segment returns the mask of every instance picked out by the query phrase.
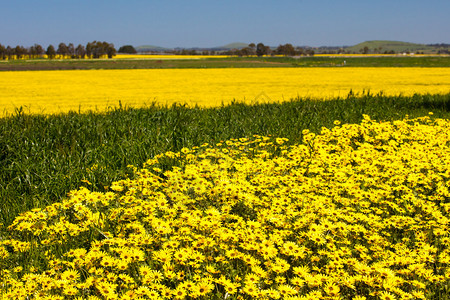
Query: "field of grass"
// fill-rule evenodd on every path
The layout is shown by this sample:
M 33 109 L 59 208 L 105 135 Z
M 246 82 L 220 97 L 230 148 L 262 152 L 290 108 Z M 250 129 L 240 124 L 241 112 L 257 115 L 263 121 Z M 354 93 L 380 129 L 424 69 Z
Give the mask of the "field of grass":
M 356 57 L 335 55 L 333 56 L 301 57 L 300 58 L 280 57 L 240 57 L 192 59 L 165 59 L 108 59 L 96 60 L 76 59 L 54 60 L 43 59 L 0 61 L 0 71 L 44 70 L 107 69 L 150 69 L 173 68 L 235 68 L 284 67 L 393 67 L 450 67 L 450 56 L 404 56 Z

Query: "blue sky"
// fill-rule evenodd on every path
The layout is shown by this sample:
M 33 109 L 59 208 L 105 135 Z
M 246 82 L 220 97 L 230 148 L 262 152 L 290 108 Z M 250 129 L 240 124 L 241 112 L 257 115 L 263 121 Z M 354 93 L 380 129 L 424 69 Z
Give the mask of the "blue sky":
M 286 43 L 291 43 L 296 46 L 333 46 L 352 45 L 369 40 L 394 40 L 418 43 L 450 43 L 450 26 L 448 20 L 450 9 L 450 0 L 389 0 L 358 0 L 308 0 L 260 1 L 232 0 L 223 1 L 183 0 L 150 1 L 138 0 L 73 0 L 69 1 L 63 0 L 0 0 L 0 44 L 13 46 L 20 45 L 27 47 L 36 43 L 45 46 L 52 44 L 57 46 L 60 42 L 82 44 L 95 40 L 112 42 L 117 47 L 128 44 L 136 46 L 143 45 L 154 45 L 168 47 L 214 47 L 234 42 L 255 43 L 262 42 L 267 45 L 275 46 Z

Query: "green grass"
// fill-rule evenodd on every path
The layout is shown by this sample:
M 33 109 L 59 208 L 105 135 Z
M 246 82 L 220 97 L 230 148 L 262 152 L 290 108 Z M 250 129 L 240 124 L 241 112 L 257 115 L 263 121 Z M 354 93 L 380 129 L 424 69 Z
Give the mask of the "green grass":
M 155 69 L 178 68 L 244 68 L 273 67 L 450 67 L 450 56 L 425 56 L 405 57 L 401 56 L 363 57 L 315 56 L 295 58 L 289 57 L 238 57 L 195 59 L 164 60 L 144 59 L 82 60 L 78 59 L 56 60 L 43 59 L 25 60 L 0 61 L 0 71 L 50 70 L 96 69 Z
M 377 95 L 350 96 L 346 99 L 337 99 L 324 102 L 304 99 L 281 103 L 250 105 L 237 102 L 232 105 L 209 109 L 179 105 L 168 107 L 125 108 L 119 107 L 104 114 L 92 113 L 81 114 L 73 113 L 46 116 L 30 115 L 18 110 L 14 115 L 0 119 L 0 222 L 7 226 L 20 213 L 36 207 L 41 207 L 60 200 L 71 190 L 87 185 L 91 190 L 104 191 L 113 181 L 131 176 L 129 165 L 140 166 L 143 162 L 161 152 L 178 151 L 183 147 L 193 147 L 207 142 L 212 144 L 231 138 L 248 137 L 256 134 L 290 138 L 290 143 L 301 142 L 303 128 L 319 132 L 323 126 L 332 128 L 334 119 L 346 123 L 359 123 L 365 113 L 378 120 L 402 119 L 408 114 L 411 118 L 426 115 L 432 110 L 435 117 L 450 118 L 450 94 L 444 95 L 418 95 L 411 97 L 388 97 Z

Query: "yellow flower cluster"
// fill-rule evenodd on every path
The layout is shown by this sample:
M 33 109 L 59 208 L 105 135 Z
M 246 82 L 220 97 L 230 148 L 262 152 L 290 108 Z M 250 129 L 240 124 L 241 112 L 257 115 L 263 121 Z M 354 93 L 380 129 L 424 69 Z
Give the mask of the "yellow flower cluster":
M 296 97 L 319 99 L 328 99 L 336 97 L 346 97 L 350 91 L 357 95 L 366 92 L 376 94 L 381 92 L 388 96 L 423 94 L 443 94 L 450 93 L 450 68 L 347 68 L 238 68 L 208 69 L 157 69 L 135 70 L 88 70 L 0 72 L 0 113 L 12 113 L 16 108 L 23 107 L 25 112 L 46 114 L 73 111 L 104 111 L 121 103 L 125 106 L 140 107 L 154 103 L 161 105 L 177 103 L 212 107 L 230 103 L 234 100 L 243 101 L 249 104 L 287 101 Z
M 317 135 L 304 129 L 302 144 L 287 146 L 286 139 L 257 136 L 225 141 L 213 146 L 206 144 L 191 149 L 183 148 L 179 153 L 167 152 L 147 161 L 141 169 L 134 167 L 134 177 L 113 183 L 108 193 L 92 192 L 84 188 L 71 192 L 65 201 L 19 215 L 9 228 L 11 236 L 0 239 L 0 286 L 3 299 L 286 299 L 424 299 L 436 295 L 448 284 L 450 276 L 450 231 L 448 214 L 450 210 L 450 120 L 424 118 L 389 122 L 377 122 L 366 116 L 361 124 L 341 124 L 337 121 L 332 129 L 325 128 Z

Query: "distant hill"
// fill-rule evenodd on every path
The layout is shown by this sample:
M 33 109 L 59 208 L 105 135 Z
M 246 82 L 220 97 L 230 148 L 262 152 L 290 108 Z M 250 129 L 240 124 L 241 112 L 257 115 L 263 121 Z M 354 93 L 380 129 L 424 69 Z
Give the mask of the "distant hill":
M 136 47 L 134 48 L 139 52 L 161 52 L 177 50 L 185 49 L 190 50 L 223 50 L 240 49 L 244 48 L 248 46 L 248 44 L 246 43 L 234 42 L 236 43 L 232 43 L 222 46 L 206 48 L 200 48 L 196 47 L 188 48 L 179 47 L 175 48 L 167 48 L 158 46 L 150 45 L 144 45 Z
M 229 49 L 241 49 L 246 47 L 250 44 L 248 43 L 234 42 L 236 43 L 231 43 L 223 46 L 217 47 L 214 48 Z
M 412 53 L 421 52 L 428 53 L 436 51 L 435 47 L 429 45 L 412 43 L 397 41 L 393 41 L 376 40 L 372 41 L 366 41 L 353 46 L 347 47 L 344 50 L 357 53 L 362 53 L 361 49 L 367 47 L 369 51 L 368 53 L 383 53 L 392 51 L 396 53 L 408 52 Z
M 172 50 L 174 49 L 162 47 L 158 46 L 150 45 L 142 45 L 134 48 L 138 51 L 136 52 L 162 52 Z

